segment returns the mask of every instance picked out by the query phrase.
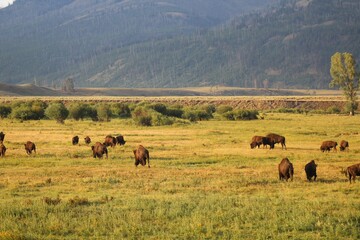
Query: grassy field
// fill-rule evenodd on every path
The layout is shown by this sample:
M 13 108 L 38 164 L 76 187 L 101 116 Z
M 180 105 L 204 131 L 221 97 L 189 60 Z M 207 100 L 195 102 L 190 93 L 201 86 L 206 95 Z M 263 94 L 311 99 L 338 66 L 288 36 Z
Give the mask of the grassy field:
M 161 127 L 140 127 L 133 125 L 132 120 L 114 120 L 105 123 L 86 121 L 79 122 L 67 120 L 61 125 L 49 120 L 18 122 L 13 120 L 1 120 L 1 131 L 5 131 L 6 158 L 0 158 L 0 239 L 305 239 L 360 239 L 360 179 L 354 184 L 349 184 L 341 170 L 346 167 L 360 162 L 360 115 L 354 117 L 334 115 L 311 115 L 267 113 L 262 121 L 205 121 L 192 124 Z M 126 145 L 109 148 L 109 159 L 93 159 L 90 147 L 85 145 L 83 138 L 88 135 L 93 142 L 102 141 L 106 134 L 121 134 L 125 136 Z M 249 145 L 252 135 L 264 135 L 270 132 L 275 132 L 285 136 L 288 149 L 283 151 L 277 144 L 274 150 L 264 149 L 250 149 Z M 288 157 L 294 165 L 295 172 L 294 181 L 284 182 L 278 180 L 277 166 L 283 157 Z M 135 168 L 132 151 L 140 143 L 150 150 L 151 168 L 141 167 Z M 348 139 L 351 149 L 347 152 L 320 153 L 320 143 L 325 140 L 339 141 Z M 318 182 L 307 182 L 304 170 L 305 164 L 313 159 L 318 163 Z M 23 145 L 29 139 L 37 144 L 37 153 L 27 157 Z M 71 137 L 79 134 L 80 145 L 72 146 Z

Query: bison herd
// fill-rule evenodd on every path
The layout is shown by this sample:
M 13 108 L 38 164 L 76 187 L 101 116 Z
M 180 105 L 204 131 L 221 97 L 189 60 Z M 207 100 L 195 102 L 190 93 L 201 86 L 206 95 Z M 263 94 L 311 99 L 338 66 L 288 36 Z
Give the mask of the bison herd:
M 97 142 L 91 147 L 93 158 L 102 158 L 105 154 L 106 160 L 108 157 L 108 151 L 107 147 L 114 147 L 117 145 L 125 145 L 126 141 L 122 135 L 114 137 L 108 134 L 105 138 L 103 143 Z M 261 144 L 265 149 L 269 145 L 270 150 L 274 148 L 275 144 L 281 144 L 282 149 L 286 149 L 285 137 L 274 133 L 270 133 L 265 136 L 254 136 L 251 141 L 250 146 L 252 148 L 260 148 Z M 283 158 L 278 167 L 279 179 L 288 181 L 288 179 L 293 180 L 294 170 L 293 165 L 288 158 Z M 150 169 L 150 162 L 149 151 L 140 144 L 137 149 L 133 150 L 133 152 L 135 159 L 135 164 L 136 168 L 140 164 L 145 167 L 146 163 Z M 312 180 L 316 181 L 317 175 L 316 171 L 317 165 L 314 160 L 313 160 L 306 164 L 304 168 L 308 182 Z M 349 182 L 355 182 L 356 176 L 360 176 L 360 163 L 348 167 L 345 172 L 346 176 L 349 178 Z M 323 141 L 319 149 L 323 152 L 330 152 L 330 150 L 337 151 L 337 142 L 333 141 Z M 24 145 L 26 152 L 29 156 L 32 152 L 36 153 L 36 144 L 28 140 Z M 5 134 L 0 131 L 0 157 L 4 157 L 6 150 L 4 143 Z M 343 139 L 340 143 L 340 151 L 346 151 L 349 147 L 349 143 Z M 79 136 L 74 136 L 72 139 L 72 144 L 75 145 L 79 144 Z M 85 144 L 89 145 L 91 142 L 90 136 L 86 136 L 84 139 Z
M 114 147 L 117 145 L 125 145 L 126 141 L 125 141 L 123 136 L 121 135 L 114 137 L 108 134 L 105 138 L 103 143 L 97 142 L 92 146 L 91 145 L 92 154 L 94 158 L 101 158 L 105 155 L 106 159 L 108 159 L 108 152 L 107 147 Z M 135 159 L 135 164 L 136 168 L 140 163 L 143 167 L 147 164 L 150 169 L 150 163 L 149 152 L 146 148 L 141 145 L 139 145 L 137 149 L 133 150 L 134 155 Z M 24 145 L 27 155 L 31 155 L 33 151 L 36 154 L 36 144 L 28 140 Z M 5 157 L 6 148 L 4 142 L 5 134 L 2 132 L 0 132 L 0 157 Z M 79 145 L 79 136 L 74 136 L 71 141 L 73 145 Z M 86 136 L 84 139 L 85 144 L 88 145 L 92 142 L 89 136 Z
M 265 136 L 253 136 L 250 145 L 251 149 L 258 148 L 262 145 L 264 149 L 269 145 L 270 150 L 274 148 L 275 144 L 280 143 L 282 148 L 286 150 L 285 137 L 274 133 L 270 133 Z M 288 158 L 283 158 L 278 167 L 279 179 L 288 181 L 288 179 L 293 179 L 294 169 L 292 164 Z M 313 177 L 315 182 L 317 177 L 316 171 L 317 165 L 313 159 L 312 161 L 305 165 L 305 171 L 308 181 L 311 181 Z M 355 181 L 356 176 L 360 176 L 360 164 L 357 164 L 350 166 L 346 169 L 345 173 L 351 184 L 351 180 Z M 319 149 L 323 152 L 330 152 L 330 150 L 337 151 L 337 145 L 338 145 L 336 141 L 323 141 Z M 348 150 L 350 144 L 345 140 L 340 141 L 340 151 Z

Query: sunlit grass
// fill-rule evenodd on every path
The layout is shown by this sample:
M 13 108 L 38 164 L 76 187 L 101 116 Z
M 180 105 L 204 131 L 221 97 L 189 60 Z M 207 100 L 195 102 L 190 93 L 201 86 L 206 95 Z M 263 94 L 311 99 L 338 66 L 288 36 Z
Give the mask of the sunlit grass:
M 275 114 L 267 113 L 264 120 L 250 121 L 207 121 L 181 126 L 151 127 L 137 127 L 128 120 L 113 120 L 107 123 L 84 121 L 66 121 L 63 126 L 47 120 L 23 122 L 2 119 L 1 130 L 6 133 L 5 144 L 8 149 L 5 158 L 0 158 L 0 238 L 29 239 L 181 239 L 349 239 L 359 239 L 360 219 L 360 183 L 349 184 L 341 171 L 349 165 L 360 162 L 358 155 L 360 151 L 359 116 Z M 85 145 L 83 137 L 89 135 L 93 142 L 103 142 L 105 135 L 123 133 L 127 144 L 109 149 L 109 159 L 93 159 L 90 146 Z M 274 150 L 264 149 L 249 149 L 252 135 L 264 135 L 273 132 L 286 136 L 287 151 L 276 145 Z M 293 182 L 282 182 L 278 180 L 277 166 L 283 157 L 288 157 L 294 164 L 295 174 Z M 321 153 L 319 149 L 322 141 L 347 139 L 351 145 L 348 152 Z M 150 151 L 151 168 L 135 167 L 132 150 L 141 143 Z M 318 182 L 307 182 L 303 166 L 313 158 L 318 165 Z M 28 139 L 36 143 L 37 153 L 30 156 L 26 155 L 23 145 Z M 71 139 L 75 134 L 80 136 L 80 145 L 72 146 Z

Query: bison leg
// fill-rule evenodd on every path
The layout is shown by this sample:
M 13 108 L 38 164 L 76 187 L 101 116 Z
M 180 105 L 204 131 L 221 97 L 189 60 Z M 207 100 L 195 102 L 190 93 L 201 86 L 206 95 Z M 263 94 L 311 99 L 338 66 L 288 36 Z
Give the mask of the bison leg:
M 136 159 L 135 161 L 135 165 L 136 167 L 140 164 L 140 160 Z

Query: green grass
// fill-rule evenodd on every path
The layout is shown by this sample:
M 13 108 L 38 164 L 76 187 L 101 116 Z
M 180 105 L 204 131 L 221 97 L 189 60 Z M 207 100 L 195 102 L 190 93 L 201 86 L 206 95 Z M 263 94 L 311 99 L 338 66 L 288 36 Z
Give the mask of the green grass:
M 360 144 L 360 116 L 313 115 L 267 113 L 264 120 L 250 121 L 206 121 L 184 126 L 138 127 L 128 120 L 113 120 L 107 123 L 67 120 L 63 126 L 47 120 L 22 122 L 1 119 L 1 131 L 5 131 L 6 158 L 0 158 L 0 239 L 226 239 L 360 239 L 360 181 L 350 185 L 341 171 L 350 164 L 359 163 Z M 109 149 L 109 159 L 93 159 L 90 147 L 85 145 L 83 138 L 87 135 L 91 137 L 93 143 L 103 140 L 107 134 L 123 133 L 127 144 Z M 264 135 L 272 131 L 285 136 L 288 150 L 282 150 L 278 144 L 274 150 L 264 149 L 250 149 L 249 143 L 253 135 Z M 277 166 L 283 157 L 288 157 L 294 164 L 295 174 L 293 182 L 282 182 L 278 180 Z M 135 167 L 132 151 L 140 143 L 150 150 L 151 168 Z M 321 142 L 325 140 L 341 141 L 343 138 L 350 142 L 350 151 L 321 153 L 319 149 Z M 318 163 L 318 182 L 307 182 L 304 170 L 305 164 L 313 159 Z M 37 155 L 26 156 L 23 145 L 29 139 L 37 144 Z M 71 137 L 79 134 L 81 146 L 72 146 Z

